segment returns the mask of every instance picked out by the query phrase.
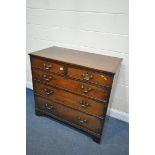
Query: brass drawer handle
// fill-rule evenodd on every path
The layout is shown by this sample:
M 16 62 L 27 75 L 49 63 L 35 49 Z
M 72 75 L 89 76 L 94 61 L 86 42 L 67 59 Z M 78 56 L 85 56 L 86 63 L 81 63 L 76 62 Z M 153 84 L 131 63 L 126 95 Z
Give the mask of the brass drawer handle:
M 52 110 L 54 108 L 53 105 L 48 105 L 46 102 L 45 106 L 48 110 Z
M 51 95 L 54 94 L 54 91 L 46 88 L 44 90 L 47 95 Z
M 107 81 L 108 80 L 106 76 L 102 75 L 100 76 L 104 79 L 103 80 Z
M 92 88 L 88 88 L 83 85 L 81 85 L 81 88 L 84 93 L 87 93 L 92 90 Z
M 81 76 L 84 78 L 82 79 L 88 81 L 92 79 L 93 77 L 92 73 L 88 72 L 85 72 L 87 73 L 83 73 Z
M 89 107 L 90 105 L 84 101 L 82 100 L 81 99 L 80 104 L 81 106 L 85 108 Z
M 87 119 L 83 119 L 80 117 L 77 118 L 79 122 L 83 124 L 83 123 L 87 123 Z
M 51 76 L 43 75 L 44 80 L 47 81 L 49 81 L 53 78 Z
M 43 63 L 44 69 L 46 70 L 50 70 L 48 69 L 52 68 L 52 65 L 48 63 Z

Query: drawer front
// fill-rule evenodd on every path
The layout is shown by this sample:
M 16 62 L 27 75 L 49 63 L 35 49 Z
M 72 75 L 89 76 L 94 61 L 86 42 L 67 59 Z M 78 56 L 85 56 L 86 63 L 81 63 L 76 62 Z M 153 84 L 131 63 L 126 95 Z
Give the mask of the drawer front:
M 33 80 L 38 80 L 43 82 L 47 82 L 45 83 L 56 86 L 60 88 L 62 88 L 70 91 L 84 96 L 89 97 L 102 101 L 107 100 L 109 96 L 109 92 L 107 90 L 93 86 L 92 86 L 88 84 L 73 80 L 66 78 L 65 77 L 40 71 L 41 70 L 33 70 L 32 72 L 33 76 Z
M 49 60 L 33 57 L 31 57 L 31 62 L 32 68 L 38 68 L 46 71 L 53 72 L 60 74 L 64 74 L 64 66 L 51 61 L 47 61 Z
M 111 87 L 112 85 L 113 80 L 113 76 L 112 75 L 110 76 L 105 74 L 92 71 L 82 70 L 74 68 L 68 68 L 68 76 L 72 77 L 76 79 L 84 80 L 85 81 L 94 83 L 100 85 L 108 86 Z
M 93 115 L 99 116 L 101 117 L 106 115 L 106 112 L 107 104 L 103 103 L 98 103 L 89 99 L 79 96 L 73 94 L 59 89 L 55 89 L 55 88 L 44 85 L 40 83 L 36 83 L 35 81 L 34 85 L 34 89 L 35 93 L 44 97 L 55 102 L 61 103 L 71 107 Z
M 72 123 L 83 127 L 96 133 L 100 133 L 101 132 L 101 128 L 102 126 L 103 120 L 95 118 L 95 117 L 88 115 L 72 109 L 68 108 L 67 107 L 60 104 L 57 104 L 53 102 L 51 102 L 40 97 L 35 97 L 36 104 L 36 108 L 41 109 L 39 110 L 44 110 L 44 112 L 46 112 L 51 113 L 51 114 L 68 121 Z

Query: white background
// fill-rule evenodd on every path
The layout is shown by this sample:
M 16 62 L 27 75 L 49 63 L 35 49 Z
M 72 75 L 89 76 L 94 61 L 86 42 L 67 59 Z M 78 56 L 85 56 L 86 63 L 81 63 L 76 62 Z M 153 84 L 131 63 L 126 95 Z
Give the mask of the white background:
M 25 45 L 26 41 L 25 31 L 26 27 L 25 10 L 26 5 L 24 1 L 18 0 L 12 1 L 2 1 L 0 7 L 0 17 L 1 21 L 0 32 L 1 43 L 0 48 L 0 64 L 1 70 L 0 79 L 1 83 L 0 88 L 0 126 L 0 137 L 1 143 L 0 154 L 4 155 L 8 155 L 12 154 L 17 155 L 22 155 L 26 154 L 26 100 L 25 96 L 26 66 L 25 54 L 26 49 Z M 155 132 L 155 103 L 154 99 L 155 73 L 154 75 L 155 58 L 154 54 L 155 50 L 154 40 L 155 30 L 155 25 L 154 21 L 155 17 L 154 1 L 144 1 L 139 0 L 130 2 L 130 73 L 130 142 L 130 154 L 135 155 L 151 155 L 155 154 L 154 144 Z
M 26 36 L 27 43 L 26 47 L 27 55 L 27 64 L 26 68 L 27 74 L 26 79 L 28 85 L 32 85 L 30 63 L 28 53 L 46 48 L 53 46 L 57 46 L 95 53 L 104 55 L 108 55 L 123 58 L 116 86 L 116 90 L 114 92 L 114 96 L 113 101 L 111 105 L 112 110 L 111 115 L 113 111 L 118 115 L 120 115 L 122 120 L 128 120 L 129 105 L 128 98 L 129 91 L 128 90 L 129 81 L 128 76 L 129 71 L 128 66 L 129 49 L 128 48 L 128 27 L 129 25 L 128 20 L 129 16 L 128 7 L 128 0 L 62 0 L 27 0 L 27 38 Z

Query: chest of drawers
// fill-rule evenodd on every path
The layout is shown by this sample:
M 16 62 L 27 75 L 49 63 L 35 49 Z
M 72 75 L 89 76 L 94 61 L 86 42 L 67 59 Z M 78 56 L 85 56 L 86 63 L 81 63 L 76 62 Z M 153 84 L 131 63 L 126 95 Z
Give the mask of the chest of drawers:
M 90 53 L 74 50 L 57 47 L 51 47 L 46 49 L 31 53 L 30 52 L 31 67 L 32 73 L 33 89 L 35 101 L 35 110 L 37 115 L 47 115 L 70 125 L 88 133 L 88 134 L 92 136 L 93 140 L 99 143 L 101 138 L 102 132 L 103 127 L 111 94 L 114 88 L 114 84 L 117 76 L 122 59 L 120 58 L 112 57 Z

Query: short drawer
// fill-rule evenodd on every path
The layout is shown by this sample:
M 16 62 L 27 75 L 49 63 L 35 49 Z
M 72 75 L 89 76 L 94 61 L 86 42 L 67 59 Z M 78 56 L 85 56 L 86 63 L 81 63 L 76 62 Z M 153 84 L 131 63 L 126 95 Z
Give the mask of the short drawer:
M 32 68 L 38 68 L 46 71 L 53 72 L 60 74 L 64 74 L 64 66 L 60 64 L 56 63 L 55 62 L 40 58 L 36 57 L 31 57 L 31 64 Z
M 85 70 L 74 68 L 69 67 L 68 70 L 68 76 L 70 76 L 70 77 L 84 81 L 90 82 L 100 85 L 108 86 L 111 87 L 112 85 L 113 79 L 113 75 L 110 75 L 101 73 L 88 70 Z
M 35 94 L 40 95 L 52 101 L 64 104 L 75 109 L 77 109 L 81 111 L 85 112 L 89 114 L 94 115 L 101 117 L 106 115 L 107 103 L 102 103 L 96 102 L 87 98 L 83 97 L 67 92 L 63 90 L 54 88 L 49 86 L 43 85 L 45 84 L 37 83 L 35 81 L 34 86 L 34 90 Z
M 36 105 L 36 109 L 38 109 L 43 110 L 46 114 L 46 112 L 59 118 L 63 120 L 65 120 L 69 122 L 83 127 L 87 129 L 96 133 L 100 133 L 102 128 L 103 120 L 94 117 L 83 113 L 69 108 L 60 104 L 55 103 L 44 99 L 45 98 L 37 97 L 35 96 Z
M 78 81 L 72 80 L 68 78 L 61 76 L 40 71 L 41 70 L 35 70 L 35 68 L 32 72 L 33 78 L 34 81 L 38 81 L 46 83 L 53 86 L 59 87 L 59 88 L 67 90 L 77 94 L 82 95 L 88 97 L 90 97 L 94 99 L 102 101 L 107 100 L 108 100 L 110 92 L 111 91 L 105 90 L 105 89 L 90 85 L 86 83 L 83 83 Z

